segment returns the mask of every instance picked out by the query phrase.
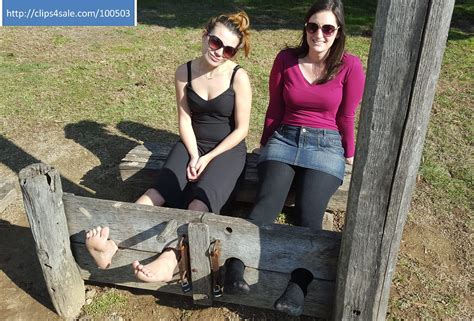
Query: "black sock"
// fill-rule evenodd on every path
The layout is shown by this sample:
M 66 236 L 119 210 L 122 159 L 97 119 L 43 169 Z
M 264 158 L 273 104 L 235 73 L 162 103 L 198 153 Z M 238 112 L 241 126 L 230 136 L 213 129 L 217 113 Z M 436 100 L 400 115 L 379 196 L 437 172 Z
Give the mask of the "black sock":
M 304 307 L 304 300 L 307 293 L 307 287 L 312 282 L 313 276 L 311 272 L 305 269 L 297 269 L 292 272 L 291 278 L 284 293 L 275 301 L 274 305 L 275 309 L 279 311 L 284 312 L 291 316 L 298 316 L 302 314 Z
M 230 258 L 225 262 L 226 270 L 224 285 L 224 294 L 247 294 L 250 290 L 249 286 L 243 278 L 245 267 L 244 263 L 240 260 L 235 258 Z

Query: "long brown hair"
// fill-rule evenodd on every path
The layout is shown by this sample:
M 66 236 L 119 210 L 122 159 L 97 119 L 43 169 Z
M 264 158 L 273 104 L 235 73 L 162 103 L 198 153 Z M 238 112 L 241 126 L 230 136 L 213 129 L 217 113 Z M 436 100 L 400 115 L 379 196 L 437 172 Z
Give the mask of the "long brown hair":
M 335 16 L 339 27 L 337 36 L 333 44 L 330 49 L 328 57 L 326 59 L 327 74 L 316 83 L 324 83 L 334 78 L 338 72 L 342 64 L 342 58 L 344 51 L 346 38 L 343 5 L 340 0 L 318 0 L 310 7 L 305 16 L 304 23 L 307 23 L 313 14 L 323 11 L 331 11 Z M 309 46 L 307 42 L 307 34 L 304 26 L 303 28 L 301 40 L 299 46 L 292 48 L 297 56 L 301 58 L 305 57 L 309 51 Z
M 231 14 L 223 14 L 213 18 L 209 20 L 205 27 L 206 32 L 211 33 L 217 23 L 221 23 L 234 33 L 239 37 L 239 44 L 236 48 L 243 48 L 247 58 L 250 51 L 250 40 L 249 31 L 250 21 L 248 15 L 243 11 Z

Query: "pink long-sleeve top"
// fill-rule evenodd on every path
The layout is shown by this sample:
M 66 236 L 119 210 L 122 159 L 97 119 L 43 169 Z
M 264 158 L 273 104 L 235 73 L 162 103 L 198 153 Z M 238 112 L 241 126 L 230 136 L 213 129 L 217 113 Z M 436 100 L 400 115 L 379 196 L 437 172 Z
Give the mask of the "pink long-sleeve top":
M 338 73 L 334 78 L 323 84 L 310 84 L 304 77 L 298 64 L 298 58 L 290 48 L 280 52 L 275 59 L 270 76 L 269 85 L 270 98 L 260 144 L 265 145 L 272 134 L 281 124 L 336 130 L 340 132 L 345 157 L 352 157 L 355 151 L 354 134 L 354 127 L 355 111 L 361 100 L 363 93 L 365 81 L 365 77 L 360 59 L 353 55 L 345 53 L 342 58 L 342 65 Z

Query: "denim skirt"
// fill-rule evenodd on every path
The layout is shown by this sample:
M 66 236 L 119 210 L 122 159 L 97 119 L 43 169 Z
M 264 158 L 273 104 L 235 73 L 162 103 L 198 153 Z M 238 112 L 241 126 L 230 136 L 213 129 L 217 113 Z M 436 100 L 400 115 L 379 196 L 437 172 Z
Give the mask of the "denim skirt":
M 261 152 L 259 159 L 259 163 L 269 160 L 274 160 L 301 167 L 318 170 L 334 176 L 342 180 L 344 179 L 345 161 L 344 154 L 344 150 L 342 146 L 341 137 L 338 131 L 306 127 L 285 125 L 281 125 L 273 134 Z

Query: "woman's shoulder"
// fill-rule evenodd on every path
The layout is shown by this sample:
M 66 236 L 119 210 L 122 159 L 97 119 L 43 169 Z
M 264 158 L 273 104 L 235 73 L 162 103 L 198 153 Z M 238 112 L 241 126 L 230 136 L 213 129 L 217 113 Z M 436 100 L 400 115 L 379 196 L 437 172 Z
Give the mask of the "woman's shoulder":
M 276 57 L 276 60 L 288 61 L 292 61 L 298 58 L 296 51 L 292 48 L 285 48 L 278 53 Z
M 191 62 L 187 62 L 178 66 L 175 72 L 175 78 L 180 81 L 186 82 L 187 80 L 187 76 L 188 72 L 187 67 L 188 69 L 187 64 Z
M 346 52 L 343 55 L 341 60 L 342 60 L 343 65 L 350 69 L 355 68 L 362 68 L 362 63 L 359 57 L 350 53 Z

